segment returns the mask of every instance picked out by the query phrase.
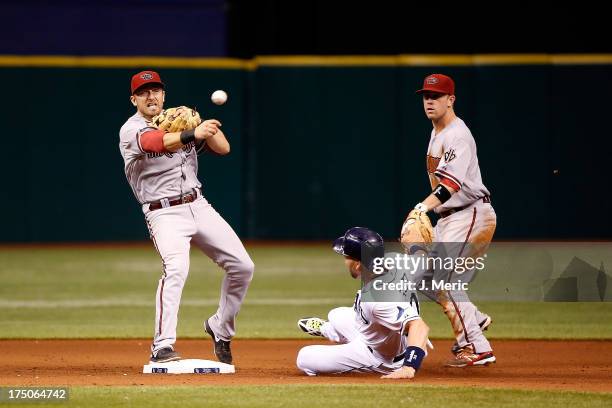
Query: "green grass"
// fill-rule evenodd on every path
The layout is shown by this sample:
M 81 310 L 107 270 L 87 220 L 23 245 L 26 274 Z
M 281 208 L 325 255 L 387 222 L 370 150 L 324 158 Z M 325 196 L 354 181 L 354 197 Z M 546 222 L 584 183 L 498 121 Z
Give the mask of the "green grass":
M 0 248 L 0 338 L 27 338 L 150 337 L 153 329 L 155 291 L 161 270 L 161 262 L 153 247 L 138 248 L 56 248 L 18 249 Z M 256 274 L 238 320 L 238 335 L 243 338 L 304 338 L 294 324 L 297 318 L 307 315 L 325 316 L 331 307 L 351 305 L 358 282 L 350 279 L 340 258 L 325 246 L 255 246 L 249 249 L 256 265 Z M 553 303 L 533 302 L 488 302 L 475 302 L 484 311 L 492 315 L 495 322 L 488 334 L 492 338 L 612 338 L 612 326 L 604 323 L 612 320 L 612 302 Z M 201 324 L 216 308 L 222 271 L 205 256 L 193 250 L 191 271 L 184 290 L 178 332 L 180 338 L 203 336 Z M 431 338 L 452 338 L 450 325 L 435 303 L 423 302 L 422 315 L 432 328 Z M 596 262 L 598 254 L 591 254 L 592 262 Z
M 405 382 L 400 383 L 375 385 L 295 385 L 273 386 L 200 387 L 187 386 L 161 387 L 74 387 L 70 390 L 68 403 L 56 404 L 56 406 L 79 407 L 103 407 L 114 406 L 137 407 L 163 407 L 174 406 L 180 400 L 180 407 L 213 407 L 217 408 L 230 407 L 322 407 L 374 407 L 378 408 L 403 406 L 408 407 L 437 406 L 453 408 L 458 407 L 533 407 L 570 406 L 574 408 L 587 407 L 607 407 L 612 405 L 612 394 L 606 393 L 532 391 L 459 387 L 423 386 Z M 41 404 L 19 404 L 20 407 L 37 407 Z

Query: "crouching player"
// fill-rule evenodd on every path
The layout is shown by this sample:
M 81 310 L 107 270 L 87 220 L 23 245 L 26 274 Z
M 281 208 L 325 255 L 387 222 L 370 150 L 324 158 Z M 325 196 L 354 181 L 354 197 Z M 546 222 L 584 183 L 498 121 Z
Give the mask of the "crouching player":
M 328 315 L 328 321 L 314 317 L 300 319 L 297 326 L 310 335 L 325 337 L 338 345 L 313 345 L 302 348 L 297 355 L 297 366 L 308 375 L 313 376 L 319 374 L 336 374 L 348 372 L 373 372 L 385 374 L 382 378 L 413 378 L 426 354 L 427 337 L 429 328 L 419 316 L 418 305 L 415 297 L 413 302 L 367 302 L 361 300 L 362 294 L 361 289 L 357 294 L 353 307 L 341 307 L 331 310 Z M 345 257 L 345 263 L 352 278 L 362 280 L 364 285 L 376 276 L 372 272 L 373 258 L 384 256 L 384 242 L 379 234 L 369 229 L 361 227 L 353 227 L 342 236 L 334 241 L 333 250 Z

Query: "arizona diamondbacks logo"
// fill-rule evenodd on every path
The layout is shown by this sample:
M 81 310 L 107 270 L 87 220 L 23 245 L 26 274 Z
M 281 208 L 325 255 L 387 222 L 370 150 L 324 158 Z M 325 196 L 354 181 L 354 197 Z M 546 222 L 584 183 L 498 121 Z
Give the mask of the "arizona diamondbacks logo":
M 153 78 L 152 74 L 148 73 L 145 73 L 141 75 L 141 78 L 145 80 L 151 80 Z
M 451 161 L 455 158 L 456 158 L 456 155 L 453 148 L 444 153 L 445 162 L 447 163 Z
M 425 82 L 427 83 L 425 84 L 436 84 L 440 81 L 439 80 L 437 77 L 431 76 L 427 78 L 426 78 Z

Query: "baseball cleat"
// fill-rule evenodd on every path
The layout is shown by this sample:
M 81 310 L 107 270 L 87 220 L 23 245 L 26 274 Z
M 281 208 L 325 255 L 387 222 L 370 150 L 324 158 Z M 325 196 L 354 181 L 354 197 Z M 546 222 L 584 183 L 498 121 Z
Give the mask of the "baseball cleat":
M 205 331 L 212 337 L 214 344 L 214 353 L 218 360 L 223 363 L 228 364 L 232 364 L 232 357 L 230 345 L 231 341 L 226 341 L 219 338 L 216 335 L 212 330 L 209 325 L 208 320 L 205 320 Z
M 150 360 L 151 363 L 163 363 L 180 360 L 181 358 L 178 352 L 174 351 L 172 347 L 166 347 L 159 350 L 154 354 L 151 355 Z
M 486 315 L 486 317 L 484 320 L 479 323 L 479 326 L 482 331 L 486 331 L 492 323 L 492 318 L 488 315 Z
M 449 361 L 445 364 L 446 367 L 450 367 L 459 368 L 471 366 L 485 366 L 496 362 L 496 359 L 492 351 L 485 352 L 481 353 L 475 353 L 471 346 L 467 346 L 459 351 L 454 358 Z
M 306 318 L 299 319 L 297 324 L 300 329 L 305 332 L 313 336 L 317 336 L 324 337 L 321 332 L 321 327 L 326 321 L 322 319 L 315 317 L 310 317 Z
M 486 318 L 479 323 L 479 326 L 482 332 L 486 331 L 492 323 L 492 318 L 488 315 L 486 315 Z M 455 354 L 455 355 L 460 352 L 462 348 L 460 347 L 459 346 L 457 342 L 455 342 L 451 348 L 451 353 Z

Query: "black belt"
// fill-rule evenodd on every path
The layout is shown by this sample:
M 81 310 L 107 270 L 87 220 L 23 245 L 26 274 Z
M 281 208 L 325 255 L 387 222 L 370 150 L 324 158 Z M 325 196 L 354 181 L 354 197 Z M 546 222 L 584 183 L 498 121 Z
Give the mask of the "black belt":
M 466 209 L 473 204 L 469 204 L 469 205 L 461 207 L 454 208 L 440 213 L 438 215 L 442 218 L 448 217 L 449 216 L 457 212 L 459 212 Z M 485 203 L 491 203 L 490 196 L 486 196 L 482 198 L 482 202 Z
M 397 355 L 398 356 L 394 357 L 393 362 L 394 363 L 398 362 L 404 359 L 405 355 L 405 353 L 401 353 L 403 354 Z M 371 353 L 373 353 L 373 349 L 369 346 L 367 346 L 367 347 Z
M 191 192 L 182 195 L 176 198 L 172 199 L 164 199 L 159 201 L 151 202 L 149 204 L 149 210 L 152 211 L 160 209 L 192 202 L 196 200 L 198 196 L 198 190 L 194 188 Z M 167 200 L 167 205 L 163 205 L 162 201 Z

